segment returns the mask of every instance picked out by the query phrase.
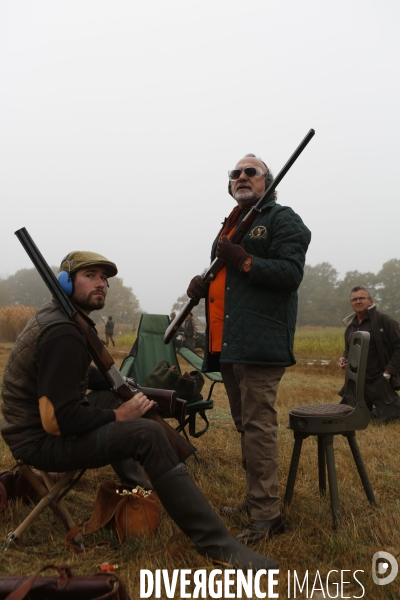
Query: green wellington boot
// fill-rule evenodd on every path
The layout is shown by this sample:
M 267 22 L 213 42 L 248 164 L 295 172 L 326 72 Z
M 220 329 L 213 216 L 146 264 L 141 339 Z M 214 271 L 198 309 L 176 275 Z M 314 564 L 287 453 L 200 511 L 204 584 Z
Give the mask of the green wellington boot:
M 178 465 L 152 482 L 161 502 L 171 517 L 180 528 L 194 543 L 198 552 L 212 560 L 227 563 L 235 568 L 245 570 L 276 569 L 278 564 L 274 559 L 257 553 L 238 542 L 227 530 L 217 514 L 211 507 L 207 501 L 188 474 L 186 466 L 182 464 Z

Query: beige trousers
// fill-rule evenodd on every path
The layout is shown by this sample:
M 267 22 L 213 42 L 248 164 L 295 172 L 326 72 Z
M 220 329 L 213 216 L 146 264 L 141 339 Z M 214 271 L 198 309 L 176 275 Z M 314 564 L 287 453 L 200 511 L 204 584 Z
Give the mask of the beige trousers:
M 268 520 L 276 517 L 280 514 L 278 490 L 278 469 L 277 414 L 274 407 L 276 400 L 279 383 L 285 371 L 285 367 L 268 367 L 264 366 L 221 363 L 221 372 L 229 400 L 231 412 L 237 431 L 241 434 L 242 460 L 243 467 L 246 471 L 247 491 L 246 501 L 250 509 L 251 518 L 258 520 Z

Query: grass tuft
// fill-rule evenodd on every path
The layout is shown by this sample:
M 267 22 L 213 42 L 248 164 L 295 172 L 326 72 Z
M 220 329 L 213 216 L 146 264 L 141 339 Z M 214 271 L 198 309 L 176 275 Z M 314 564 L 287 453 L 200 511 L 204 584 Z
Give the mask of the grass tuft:
M 21 333 L 29 319 L 30 319 L 37 313 L 37 308 L 20 305 L 16 306 L 7 306 L 0 309 L 0 342 L 15 342 L 19 334 Z

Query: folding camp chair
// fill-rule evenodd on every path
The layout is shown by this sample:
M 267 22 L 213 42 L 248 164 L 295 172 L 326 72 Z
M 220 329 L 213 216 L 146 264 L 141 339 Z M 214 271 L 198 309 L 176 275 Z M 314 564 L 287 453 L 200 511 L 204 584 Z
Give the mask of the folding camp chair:
M 42 481 L 34 474 L 30 466 L 26 464 L 23 460 L 17 460 L 17 465 L 19 469 L 41 498 L 41 499 L 19 526 L 8 534 L 5 542 L 2 547 L 3 552 L 8 549 L 13 545 L 20 545 L 22 536 L 41 513 L 48 507 L 49 507 L 64 526 L 68 533 L 75 527 L 75 523 L 72 518 L 63 499 L 66 495 L 79 480 L 86 470 L 80 470 L 70 471 L 62 474 L 61 478 L 57 481 L 53 480 L 49 473 L 43 471 L 39 471 L 42 478 Z M 71 540 L 72 544 L 83 548 L 82 536 L 79 531 Z
M 180 373 L 180 368 L 173 343 L 164 344 L 164 335 L 169 323 L 168 315 L 143 314 L 139 325 L 137 338 L 129 354 L 124 360 L 120 369 L 122 375 L 133 378 L 138 384 L 142 386 L 148 374 L 163 358 Z M 186 418 L 176 429 L 178 433 L 182 431 L 186 438 L 189 439 L 185 429 L 189 425 L 189 435 L 196 438 L 204 434 L 209 428 L 209 422 L 205 413 L 214 407 L 211 398 L 212 389 L 206 400 L 202 400 L 188 404 Z M 201 430 L 196 431 L 196 420 L 197 414 L 204 421 L 205 425 Z M 210 378 L 209 374 L 203 374 Z

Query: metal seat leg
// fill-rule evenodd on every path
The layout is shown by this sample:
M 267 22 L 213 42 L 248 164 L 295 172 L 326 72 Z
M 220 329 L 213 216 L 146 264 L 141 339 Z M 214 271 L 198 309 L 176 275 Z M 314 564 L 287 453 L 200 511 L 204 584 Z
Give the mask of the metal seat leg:
M 322 436 L 317 436 L 318 448 L 318 465 L 319 481 L 319 485 L 320 497 L 325 497 L 326 493 L 326 465 L 325 452 L 324 441 Z
M 367 473 L 365 465 L 363 460 L 355 437 L 355 433 L 353 432 L 350 434 L 346 435 L 352 454 L 358 470 L 359 475 L 365 491 L 367 497 L 370 503 L 375 506 L 377 505 L 371 483 Z
M 295 434 L 295 441 L 292 456 L 288 477 L 284 499 L 284 505 L 289 506 L 291 502 L 296 478 L 299 461 L 301 452 L 303 440 L 303 436 Z
M 333 435 L 327 435 L 323 437 L 326 457 L 328 476 L 330 496 L 332 516 L 333 518 L 333 528 L 336 529 L 338 525 L 339 511 L 338 489 L 333 444 Z

